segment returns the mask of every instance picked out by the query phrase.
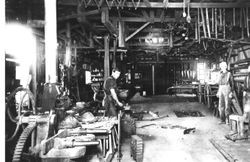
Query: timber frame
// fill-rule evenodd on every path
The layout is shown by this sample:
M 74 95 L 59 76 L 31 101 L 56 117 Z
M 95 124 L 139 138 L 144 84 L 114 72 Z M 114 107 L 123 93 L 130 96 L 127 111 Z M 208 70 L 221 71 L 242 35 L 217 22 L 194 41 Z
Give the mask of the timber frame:
M 117 41 L 117 49 L 125 49 L 131 52 L 142 51 L 146 52 L 152 51 L 168 58 L 182 59 L 191 59 L 201 57 L 215 59 L 220 51 L 218 47 L 222 48 L 231 44 L 249 44 L 248 39 L 250 35 L 249 26 L 249 11 L 250 2 L 246 0 L 215 0 L 211 1 L 205 0 L 111 0 L 57 0 L 57 37 L 59 42 L 64 46 L 70 46 L 78 48 L 93 49 L 97 51 L 104 48 L 104 39 L 108 33 L 111 42 Z M 26 8 L 27 12 L 19 15 L 12 14 L 13 10 L 14 0 L 6 0 L 6 10 L 10 20 L 19 17 L 30 26 L 34 28 L 41 36 L 45 22 L 43 18 L 44 0 L 30 1 L 19 0 L 19 4 L 15 7 L 19 10 Z M 149 44 L 146 40 L 152 39 L 148 37 L 161 37 L 165 41 L 154 44 Z

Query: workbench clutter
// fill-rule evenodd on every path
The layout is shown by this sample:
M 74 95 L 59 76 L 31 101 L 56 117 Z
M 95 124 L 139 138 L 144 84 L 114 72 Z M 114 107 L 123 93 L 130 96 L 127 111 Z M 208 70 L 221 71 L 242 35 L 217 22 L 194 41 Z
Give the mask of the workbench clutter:
M 91 134 L 79 135 L 77 136 L 69 134 L 71 133 L 66 129 L 62 130 L 60 130 L 56 135 L 52 137 L 47 140 L 42 141 L 41 145 L 42 145 L 41 149 L 40 156 L 43 162 L 46 161 L 46 162 L 51 161 L 59 160 L 70 161 L 70 159 L 77 159 L 82 157 L 85 155 L 87 146 L 98 145 L 99 143 L 96 138 L 95 135 Z
M 47 140 L 42 142 L 42 153 L 40 157 L 45 161 L 51 161 L 61 159 L 68 161 L 75 159 L 80 159 L 85 157 L 83 156 L 88 156 L 86 152 L 89 148 L 94 150 L 97 155 L 99 159 L 103 159 L 105 161 L 110 161 L 112 158 L 118 147 L 118 119 L 114 117 L 95 116 L 90 112 L 78 113 L 72 110 L 59 124 L 59 130 L 57 134 Z

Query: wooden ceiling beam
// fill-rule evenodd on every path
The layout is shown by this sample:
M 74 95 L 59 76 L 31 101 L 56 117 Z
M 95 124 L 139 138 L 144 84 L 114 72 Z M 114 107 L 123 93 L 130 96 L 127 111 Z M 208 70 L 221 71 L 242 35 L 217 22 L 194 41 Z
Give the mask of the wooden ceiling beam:
M 231 8 L 246 7 L 250 7 L 250 2 L 246 0 L 238 2 L 218 2 L 220 3 L 212 2 L 199 2 L 201 3 L 195 2 L 191 2 L 190 4 L 190 8 Z M 167 3 L 167 7 L 163 2 L 147 2 L 143 1 L 145 2 L 140 2 L 140 3 L 137 8 L 183 8 L 183 3 L 181 2 L 171 2 Z M 63 5 L 77 5 L 79 1 L 75 0 L 60 0 L 58 3 L 58 4 Z M 134 4 L 131 2 L 125 2 L 124 7 L 125 8 L 134 8 Z M 96 4 L 92 2 L 89 6 L 96 6 Z M 112 2 L 108 2 L 110 7 Z M 114 5 L 113 5 L 113 7 L 119 7 Z
M 118 36 L 118 30 L 112 23 L 109 18 L 109 11 L 107 7 L 105 7 L 104 9 L 103 7 L 101 20 L 104 25 L 112 35 L 117 36 Z
M 150 22 L 148 22 L 146 23 L 139 28 L 125 39 L 125 43 L 126 42 L 129 40 L 138 33 L 150 24 Z
M 98 10 L 93 10 L 86 12 L 82 13 L 69 15 L 60 17 L 56 20 L 61 21 L 62 21 L 66 20 L 80 17 L 84 16 L 85 17 L 86 16 L 99 14 L 101 12 Z
M 142 17 L 121 17 L 121 21 L 128 22 L 149 22 L 150 20 L 150 18 Z M 153 20 L 153 22 L 186 22 L 186 19 L 184 18 L 167 18 L 169 17 L 164 18 L 164 20 L 161 19 L 163 18 L 155 17 Z M 118 17 L 110 17 L 110 19 L 118 21 L 119 20 Z

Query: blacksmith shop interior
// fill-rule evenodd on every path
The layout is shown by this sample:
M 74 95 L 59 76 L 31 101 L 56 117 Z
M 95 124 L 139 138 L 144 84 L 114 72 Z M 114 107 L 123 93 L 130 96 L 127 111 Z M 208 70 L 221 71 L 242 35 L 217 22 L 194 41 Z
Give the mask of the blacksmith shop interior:
M 5 60 L 5 162 L 90 162 L 197 162 L 250 162 L 250 12 L 250 1 L 246 0 L 5 0 L 4 46 Z

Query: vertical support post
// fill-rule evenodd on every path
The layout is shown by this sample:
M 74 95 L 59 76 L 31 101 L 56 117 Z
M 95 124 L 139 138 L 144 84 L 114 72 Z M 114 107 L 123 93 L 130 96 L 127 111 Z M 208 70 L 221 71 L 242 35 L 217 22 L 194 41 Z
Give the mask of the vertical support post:
M 218 30 L 217 32 L 218 27 L 217 29 L 218 25 L 217 12 L 217 8 L 215 8 L 215 38 L 218 38 Z
M 235 13 L 235 8 L 233 8 L 233 26 L 237 25 L 236 24 Z
M 77 96 L 76 97 L 77 101 L 80 101 L 80 95 L 79 82 L 79 78 L 77 74 L 76 76 L 76 88 Z M 75 65 L 75 66 L 76 71 L 78 69 L 77 64 L 77 48 L 78 47 L 74 46 L 73 55 L 74 53 Z
M 6 1 L 0 1 L 0 35 L 1 35 L 0 40 L 0 45 L 1 43 L 0 50 L 0 60 L 1 64 L 0 67 L 0 76 L 1 78 L 5 78 L 5 58 L 4 40 L 4 36 L 2 36 L 6 33 L 4 33 L 5 29 L 4 30 L 5 24 L 5 7 Z M 2 84 L 0 86 L 0 96 L 4 96 L 6 95 L 5 86 L 6 85 Z M 3 107 L 0 111 L 2 121 L 5 121 L 5 114 L 6 112 L 4 108 Z M 5 138 L 1 138 L 0 140 L 2 149 L 3 148 L 5 148 L 6 141 Z M 1 97 L 0 102 L 2 107 L 6 106 L 4 105 L 5 101 L 5 97 Z M 6 122 L 0 122 L 1 128 L 4 128 L 6 126 Z M 1 159 L 3 162 L 5 159 L 5 154 L 2 154 Z
M 227 38 L 226 37 L 226 20 L 225 11 L 225 7 L 223 10 L 223 39 Z
M 153 63 L 152 68 L 152 92 L 154 96 L 155 94 L 155 66 Z
M 94 46 L 93 33 L 91 31 L 89 34 L 89 44 L 90 48 L 94 48 Z
M 202 23 L 203 27 L 204 37 L 207 38 L 206 28 L 205 24 L 205 20 L 203 10 L 204 9 L 200 8 L 201 12 L 202 19 Z
M 206 21 L 207 27 L 208 37 L 211 38 L 210 28 L 209 19 L 208 8 L 206 8 Z
M 195 22 L 195 39 L 198 40 L 198 22 Z
M 169 36 L 169 45 L 171 49 L 173 46 L 173 35 L 172 31 L 170 31 Z
M 212 28 L 211 30 L 214 34 L 214 8 L 212 8 Z
M 118 42 L 118 46 L 121 47 L 125 47 L 125 38 L 124 25 L 124 21 L 119 21 L 118 23 L 119 29 Z
M 240 22 L 239 26 L 242 27 L 242 8 L 240 8 L 240 19 L 239 24 Z
M 249 29 L 249 17 L 248 13 L 249 15 L 248 11 L 248 7 L 246 7 L 246 23 L 247 33 L 247 37 L 249 37 L 250 36 Z
M 244 39 L 244 30 L 243 17 L 243 8 L 240 8 L 240 20 L 241 34 L 241 38 Z
M 46 76 L 45 74 L 46 80 L 46 82 L 52 82 L 52 83 L 57 81 L 57 31 L 56 10 L 57 12 L 56 5 L 56 0 L 45 0 L 45 44 L 45 53 L 46 65 L 45 70 Z
M 104 51 L 105 49 L 104 58 L 104 78 L 105 80 L 108 76 L 109 78 L 110 72 L 110 63 L 109 48 L 109 35 L 105 35 L 104 38 Z
M 219 25 L 221 28 L 223 24 L 222 19 L 222 9 L 219 9 Z
M 113 46 L 114 50 L 113 52 L 113 56 L 112 59 L 113 57 L 112 64 L 112 68 L 116 68 L 117 66 L 116 62 L 116 58 L 117 44 L 117 39 L 114 39 L 113 44 L 114 48 Z
M 197 8 L 197 32 L 198 36 L 197 34 L 199 44 L 200 42 L 200 15 L 199 8 Z
M 70 25 L 69 21 L 66 25 L 66 39 L 67 37 L 66 44 L 66 50 L 65 65 L 69 67 L 70 67 L 72 59 L 71 61 L 71 34 Z

